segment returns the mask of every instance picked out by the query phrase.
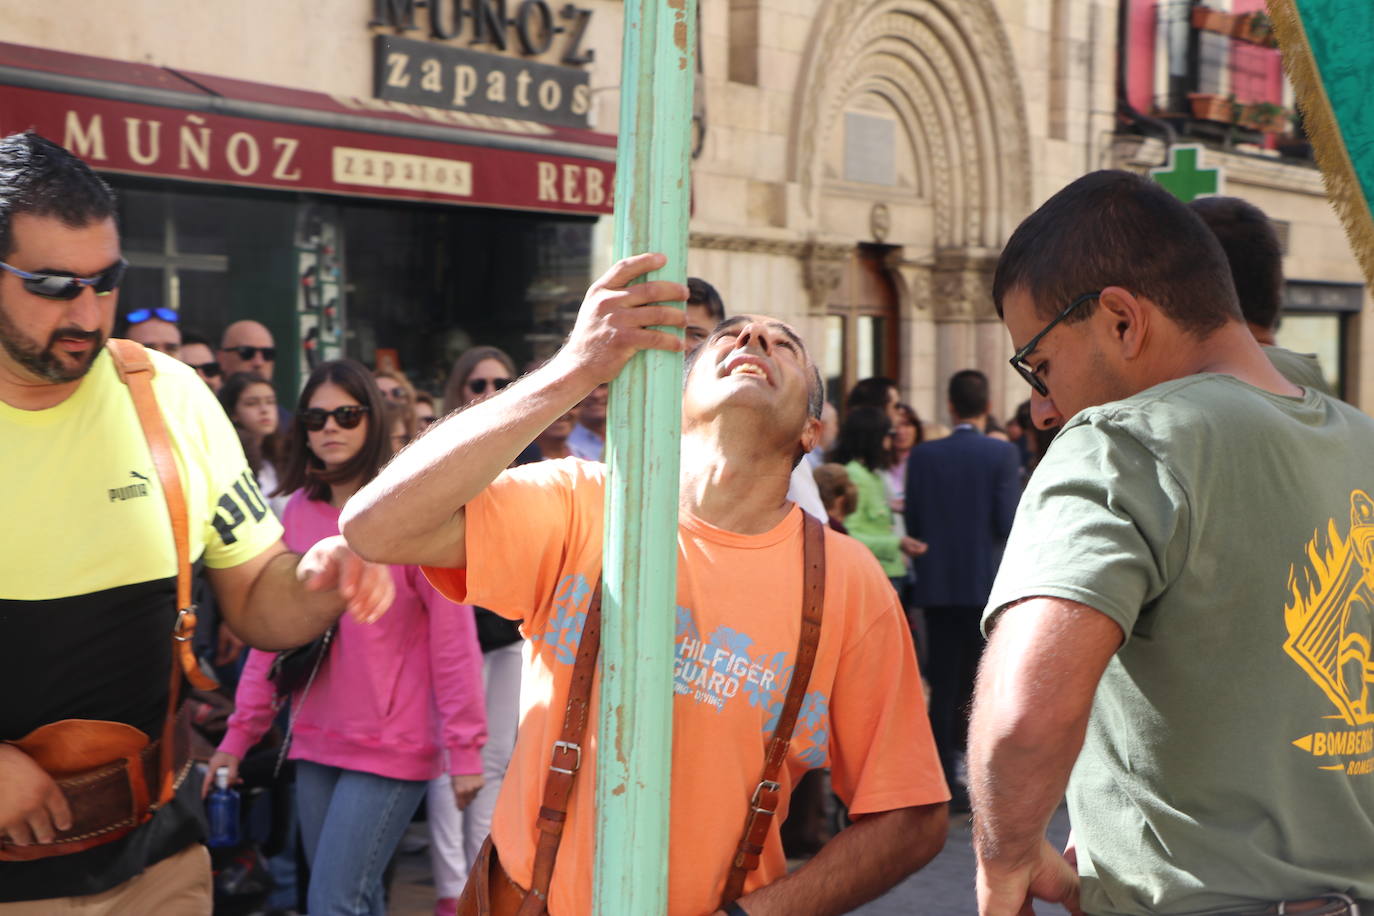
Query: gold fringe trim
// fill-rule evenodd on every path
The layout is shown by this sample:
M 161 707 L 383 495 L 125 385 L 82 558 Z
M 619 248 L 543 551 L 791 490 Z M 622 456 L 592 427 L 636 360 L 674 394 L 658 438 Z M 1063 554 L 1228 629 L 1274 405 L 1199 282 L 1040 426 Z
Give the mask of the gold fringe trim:
M 1374 288 L 1374 218 L 1351 160 L 1333 109 L 1311 51 L 1296 0 L 1266 0 L 1267 9 L 1276 30 L 1284 68 L 1295 90 L 1305 129 L 1312 144 L 1328 196 L 1344 226 L 1368 284 Z

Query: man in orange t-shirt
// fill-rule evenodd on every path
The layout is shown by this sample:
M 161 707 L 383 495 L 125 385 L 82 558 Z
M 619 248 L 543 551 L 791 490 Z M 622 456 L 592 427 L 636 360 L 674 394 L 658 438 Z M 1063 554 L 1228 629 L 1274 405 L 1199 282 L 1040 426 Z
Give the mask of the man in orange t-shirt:
M 802 602 L 802 513 L 786 499 L 790 472 L 819 436 L 820 378 L 800 338 L 783 322 L 743 316 L 720 325 L 689 363 L 684 389 L 669 875 L 669 914 L 691 916 L 715 913 L 794 663 Z M 374 560 L 426 564 L 430 579 L 453 600 L 479 604 L 519 620 L 529 641 L 524 687 L 530 697 L 493 825 L 493 842 L 511 879 L 529 887 L 538 835 L 536 824 L 551 747 L 559 737 L 579 640 L 602 561 L 604 466 L 573 458 L 503 470 L 525 445 L 596 385 L 610 380 L 639 348 L 682 350 L 680 338 L 653 326 L 683 326 L 682 311 L 659 303 L 687 298 L 684 286 L 660 281 L 625 286 L 664 262 L 660 255 L 642 255 L 618 263 L 590 289 L 569 342 L 550 362 L 506 391 L 438 425 L 399 457 L 345 508 L 343 530 L 353 547 Z M 852 539 L 827 531 L 825 612 L 818 652 L 781 778 L 784 799 L 806 770 L 827 767 L 855 822 L 802 868 L 788 874 L 778 832 L 785 803 L 733 914 L 839 914 L 877 896 L 934 856 L 944 844 L 947 792 L 931 737 L 914 653 L 897 598 L 872 555 Z M 572 794 L 548 902 L 550 916 L 573 916 L 591 911 L 596 753 L 586 751 Z M 583 748 L 596 748 L 594 716 Z

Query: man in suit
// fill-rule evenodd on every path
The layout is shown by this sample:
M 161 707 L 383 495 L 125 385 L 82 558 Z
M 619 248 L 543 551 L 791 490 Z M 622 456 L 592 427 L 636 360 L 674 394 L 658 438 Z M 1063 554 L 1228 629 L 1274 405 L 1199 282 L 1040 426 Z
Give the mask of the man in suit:
M 956 428 L 948 437 L 921 444 L 913 450 L 908 462 L 904 515 L 908 534 L 928 544 L 927 553 L 915 559 L 914 605 L 925 609 L 929 646 L 930 717 L 939 754 L 957 805 L 968 797 L 955 783 L 955 764 L 966 740 L 968 707 L 984 640 L 978 626 L 1011 528 L 1019 496 L 1019 456 L 1015 445 L 984 435 L 990 401 L 987 376 L 976 370 L 964 370 L 953 375 L 948 386 L 949 410 Z

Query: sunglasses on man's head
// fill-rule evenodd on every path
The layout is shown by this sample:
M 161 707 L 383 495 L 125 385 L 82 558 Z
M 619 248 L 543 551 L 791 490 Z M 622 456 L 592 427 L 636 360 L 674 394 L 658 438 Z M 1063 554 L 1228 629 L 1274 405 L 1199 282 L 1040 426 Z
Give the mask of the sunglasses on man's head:
M 318 432 L 324 428 L 329 417 L 333 417 L 340 428 L 347 429 L 352 429 L 357 427 L 368 412 L 368 407 L 364 405 L 347 405 L 328 410 L 321 408 L 310 408 L 300 411 L 298 415 L 305 429 L 314 432 Z
M 275 359 L 276 348 L 272 346 L 266 347 L 242 346 L 226 347 L 222 348 L 223 351 L 236 353 L 240 359 L 247 361 L 253 359 L 257 353 L 261 353 L 264 360 L 271 362 Z
M 468 381 L 467 385 L 470 391 L 476 395 L 481 395 L 487 391 L 488 381 L 490 381 L 494 391 L 499 391 L 510 385 L 513 379 L 506 378 L 489 379 L 472 379 Z
M 0 261 L 0 268 L 20 278 L 26 291 L 44 298 L 63 301 L 74 300 L 85 287 L 92 287 L 97 295 L 106 295 L 118 287 L 128 266 L 123 258 L 93 277 L 79 277 L 63 274 L 33 273 L 27 272 Z
M 209 362 L 202 364 L 190 364 L 192 368 L 196 370 L 206 377 L 211 378 L 219 377 L 223 371 L 217 362 Z
M 126 321 L 130 326 L 144 322 L 154 317 L 169 323 L 176 323 L 179 317 L 177 312 L 171 309 L 160 307 L 155 308 L 146 308 L 130 311 L 126 317 Z

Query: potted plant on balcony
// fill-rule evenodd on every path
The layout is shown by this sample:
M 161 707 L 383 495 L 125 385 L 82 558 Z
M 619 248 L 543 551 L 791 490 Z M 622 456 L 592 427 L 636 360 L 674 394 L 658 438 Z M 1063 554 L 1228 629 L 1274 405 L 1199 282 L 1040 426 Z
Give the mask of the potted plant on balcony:
M 1263 10 L 1250 13 L 1239 15 L 1234 18 L 1232 37 L 1246 42 L 1265 47 L 1277 47 L 1277 42 L 1272 21 Z
M 1204 93 L 1188 93 L 1193 119 L 1212 121 L 1227 124 L 1235 123 L 1240 112 L 1234 97 L 1222 96 L 1218 94 Z
M 1236 17 L 1229 13 L 1199 4 L 1193 6 L 1191 10 L 1191 22 L 1192 28 L 1224 35 L 1231 35 L 1234 30 Z
M 1241 126 L 1266 133 L 1281 133 L 1287 126 L 1290 119 L 1289 114 L 1282 106 L 1269 102 L 1258 102 L 1245 105 L 1236 122 Z

